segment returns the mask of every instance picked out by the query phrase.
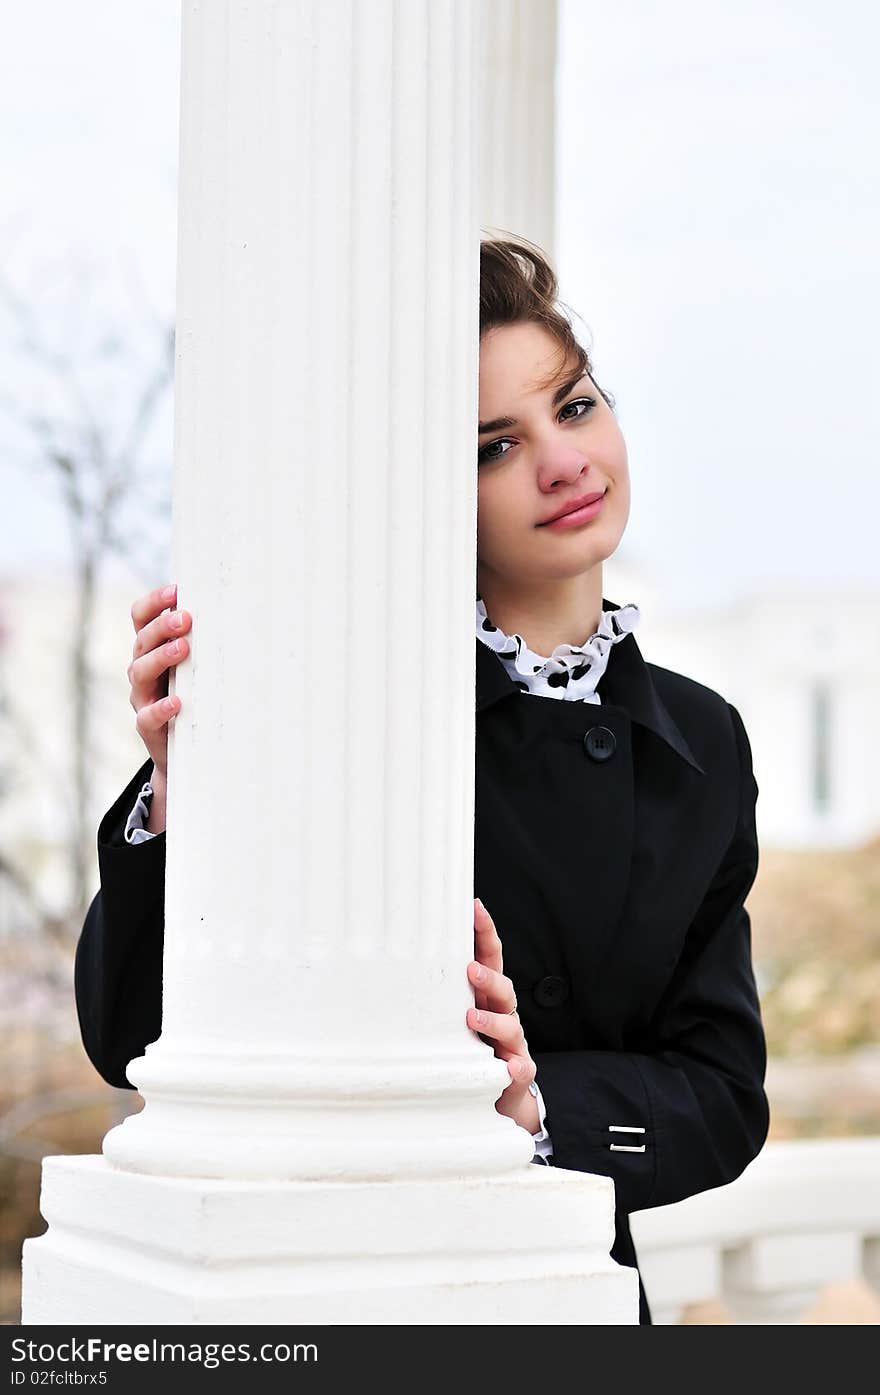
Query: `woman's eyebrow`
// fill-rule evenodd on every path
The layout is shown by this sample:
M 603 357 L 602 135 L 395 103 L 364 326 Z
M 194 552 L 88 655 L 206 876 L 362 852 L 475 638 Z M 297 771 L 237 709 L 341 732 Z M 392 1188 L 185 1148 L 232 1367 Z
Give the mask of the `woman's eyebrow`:
M 510 417 L 502 417 L 486 422 L 478 422 L 478 435 L 497 430 L 513 428 L 517 426 L 517 420 Z M 553 405 L 557 405 L 582 379 L 588 376 L 587 371 L 579 372 L 575 377 L 567 381 L 558 388 L 553 397 Z

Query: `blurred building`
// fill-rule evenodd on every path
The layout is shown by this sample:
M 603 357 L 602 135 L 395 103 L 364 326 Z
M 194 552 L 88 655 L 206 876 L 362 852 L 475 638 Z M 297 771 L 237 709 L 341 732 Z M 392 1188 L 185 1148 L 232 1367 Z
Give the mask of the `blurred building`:
M 764 845 L 790 849 L 857 847 L 880 832 L 880 751 L 873 737 L 874 719 L 880 707 L 880 590 L 808 589 L 775 584 L 770 592 L 756 593 L 717 613 L 670 613 L 663 609 L 645 615 L 640 644 L 646 659 L 691 676 L 720 692 L 739 709 L 749 735 L 759 793 L 757 812 L 759 838 Z
M 73 729 L 73 644 L 77 599 L 73 578 L 60 569 L 56 572 L 0 578 L 0 849 L 34 887 L 47 911 L 62 912 L 71 895 L 70 843 L 74 802 Z M 136 731 L 126 671 L 132 656 L 134 632 L 130 614 L 131 603 L 147 586 L 119 579 L 98 587 L 95 622 L 88 641 L 88 661 L 94 673 L 88 767 L 93 773 L 86 795 L 94 837 L 100 817 L 147 755 Z M 21 900 L 0 877 L 0 933 L 21 920 Z M 97 855 L 94 851 L 94 888 L 98 886 Z

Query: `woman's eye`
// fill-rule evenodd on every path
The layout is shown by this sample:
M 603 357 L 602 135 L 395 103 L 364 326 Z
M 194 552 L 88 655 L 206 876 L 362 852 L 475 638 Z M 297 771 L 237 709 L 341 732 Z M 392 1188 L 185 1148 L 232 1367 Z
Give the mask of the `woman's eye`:
M 587 416 L 595 406 L 595 399 L 587 398 L 580 398 L 565 404 L 559 413 L 560 417 L 571 407 L 584 406 L 585 410 L 573 416 L 562 418 L 567 421 L 578 421 Z M 477 457 L 478 464 L 488 461 L 499 460 L 509 452 L 505 452 L 490 454 L 493 448 L 507 443 L 510 438 L 498 438 L 479 449 Z
M 570 420 L 575 420 L 587 415 L 592 409 L 595 404 L 595 400 L 590 398 L 583 398 L 574 400 L 566 404 L 561 410 L 560 415 L 569 407 L 581 405 L 585 405 L 586 410 L 576 417 L 568 418 Z
M 506 438 L 500 438 L 489 443 L 478 450 L 478 464 L 502 458 L 502 454 L 508 453 L 490 454 L 494 447 L 499 446 L 505 443 Z

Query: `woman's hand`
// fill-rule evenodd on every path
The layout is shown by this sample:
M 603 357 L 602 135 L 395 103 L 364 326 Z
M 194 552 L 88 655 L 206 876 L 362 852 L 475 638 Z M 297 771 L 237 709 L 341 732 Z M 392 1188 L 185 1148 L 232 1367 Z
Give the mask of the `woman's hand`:
M 136 635 L 132 660 L 126 672 L 131 685 L 130 702 L 137 714 L 136 729 L 155 765 L 151 781 L 155 791 L 150 826 L 151 831 L 158 831 L 158 824 L 164 825 L 164 818 L 159 818 L 154 830 L 154 813 L 164 808 L 167 762 L 168 723 L 181 709 L 180 696 L 168 697 L 168 671 L 188 656 L 190 647 L 187 639 L 182 637 L 192 624 L 189 612 L 165 609 L 176 602 L 177 587 L 172 585 L 151 592 L 135 601 L 130 610 Z
M 536 1067 L 530 1056 L 516 1008 L 516 995 L 511 980 L 503 974 L 502 945 L 492 918 L 477 898 L 474 903 L 475 959 L 468 964 L 468 978 L 475 991 L 475 1006 L 467 1010 L 467 1024 L 488 1044 L 494 1044 L 494 1054 L 507 1062 L 511 1081 L 494 1105 L 496 1109 L 533 1134 L 540 1130 L 540 1117 L 536 1100 L 527 1087 L 535 1079 Z

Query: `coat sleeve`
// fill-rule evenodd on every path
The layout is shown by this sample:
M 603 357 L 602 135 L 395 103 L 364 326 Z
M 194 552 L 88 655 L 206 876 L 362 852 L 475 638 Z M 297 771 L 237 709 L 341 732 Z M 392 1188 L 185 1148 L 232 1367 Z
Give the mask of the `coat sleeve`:
M 676 969 L 655 1013 L 650 1051 L 569 1051 L 534 1053 L 539 1085 L 545 1100 L 555 1166 L 610 1176 L 615 1183 L 616 1206 L 625 1213 L 667 1204 L 734 1180 L 763 1147 L 769 1127 L 769 1107 L 765 1092 L 766 1046 L 751 957 L 751 926 L 744 902 L 757 874 L 758 854 L 755 813 L 758 790 L 748 738 L 738 711 L 728 702 L 740 759 L 739 810 L 734 834 L 688 931 Z M 611 1132 L 613 1126 L 643 1129 L 644 1133 Z
M 75 1001 L 85 1053 L 101 1076 L 114 1087 L 134 1089 L 124 1073 L 130 1061 L 144 1053 L 145 1046 L 161 1034 L 164 930 L 165 833 L 135 845 L 124 840 L 125 823 L 140 790 L 153 768 L 149 758 L 101 820 L 97 836 L 100 887 L 89 906 L 76 948 L 74 970 Z

